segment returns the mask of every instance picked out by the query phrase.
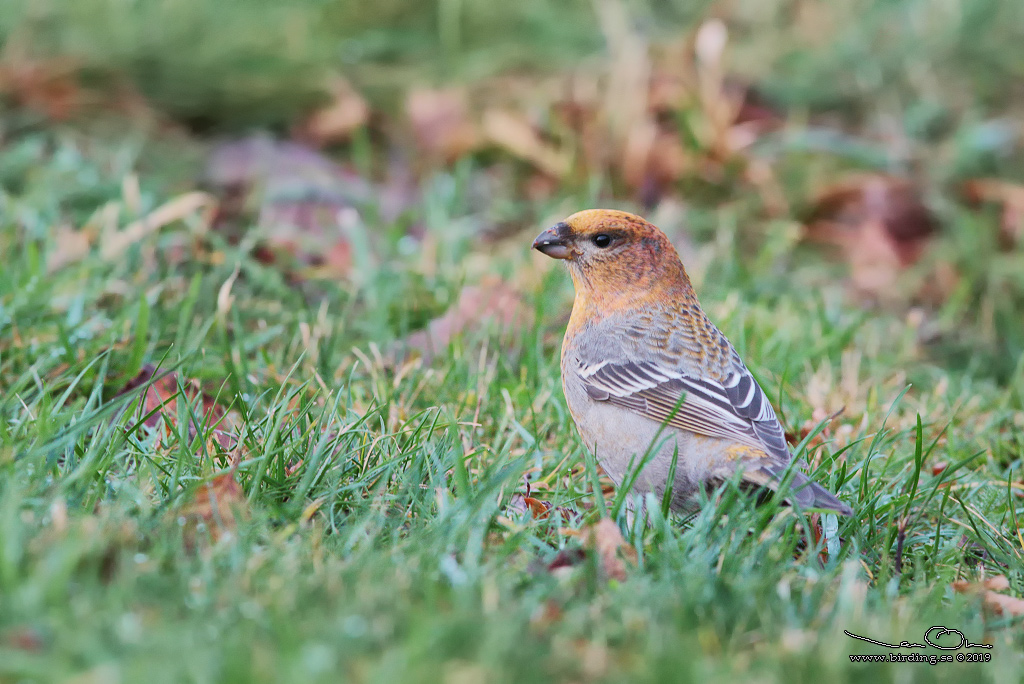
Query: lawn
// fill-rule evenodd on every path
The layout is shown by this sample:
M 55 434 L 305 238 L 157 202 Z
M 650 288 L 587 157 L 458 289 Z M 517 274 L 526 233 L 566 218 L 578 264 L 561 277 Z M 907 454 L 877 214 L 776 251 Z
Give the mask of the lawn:
M 89 1 L 27 11 L 23 2 L 0 11 L 0 402 L 0 682 L 391 682 L 880 681 L 1019 682 L 1024 668 L 1024 234 L 1020 11 L 1012 2 L 735 3 L 705 11 L 682 3 L 528 3 L 491 18 L 482 2 L 380 3 L 376 16 L 354 4 L 282 3 L 262 18 L 234 8 L 217 17 L 191 3 Z M 746 495 L 731 482 L 711 493 L 695 517 L 666 516 L 656 500 L 649 523 L 626 520 L 626 492 L 612 490 L 580 443 L 562 397 L 558 356 L 573 290 L 562 265 L 529 250 L 536 233 L 577 210 L 596 205 L 639 211 L 673 237 L 708 314 L 733 342 L 773 402 L 810 474 L 855 510 L 851 518 L 812 515 Z M 684 162 L 647 156 L 638 178 L 616 88 L 629 89 L 637 58 L 654 72 L 693 51 L 699 56 L 666 77 L 702 94 L 657 110 L 659 150 L 678 144 Z M 338 140 L 316 140 L 304 112 L 335 97 L 315 70 L 341 70 L 372 112 Z M 714 104 L 734 79 L 763 94 L 772 124 L 749 146 L 729 143 L 745 131 Z M 596 72 L 592 128 L 569 129 L 552 86 L 569 71 L 577 85 Z M 938 624 L 992 648 L 891 648 L 862 641 L 919 643 Z M 952 655 L 947 663 L 852 663 L 851 654 Z M 223 20 L 246 27 L 184 54 L 181 42 L 216 33 Z M 719 64 L 711 15 L 724 18 L 731 52 Z M 241 202 L 224 177 L 245 175 Z M 931 641 L 956 646 L 959 636 L 932 632 Z M 293 41 L 255 40 L 279 28 Z M 631 30 L 614 21 L 628 5 Z

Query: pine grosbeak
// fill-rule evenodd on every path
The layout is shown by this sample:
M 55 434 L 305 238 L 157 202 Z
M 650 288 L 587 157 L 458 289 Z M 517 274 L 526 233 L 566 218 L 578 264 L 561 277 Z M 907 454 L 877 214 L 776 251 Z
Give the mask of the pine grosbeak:
M 617 210 L 581 210 L 538 236 L 532 246 L 551 258 L 566 260 L 575 287 L 576 297 L 563 342 L 561 364 L 563 387 L 569 409 L 584 442 L 618 485 L 631 465 L 649 457 L 633 484 L 633 491 L 663 496 L 674 459 L 671 508 L 691 512 L 698 506 L 697 489 L 717 486 L 742 468 L 741 481 L 755 488 L 776 489 L 792 459 L 781 425 L 770 403 L 728 340 L 704 314 L 674 247 L 662 231 L 639 217 Z M 851 508 L 794 468 L 788 498 L 801 507 L 824 509 L 849 516 Z

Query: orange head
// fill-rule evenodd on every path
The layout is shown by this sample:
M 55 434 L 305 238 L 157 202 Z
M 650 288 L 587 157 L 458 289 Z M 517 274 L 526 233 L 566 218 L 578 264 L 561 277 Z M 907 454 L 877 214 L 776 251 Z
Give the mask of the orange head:
M 578 298 L 613 309 L 638 305 L 651 298 L 693 296 L 689 280 L 674 247 L 662 231 L 638 216 L 621 211 L 594 209 L 576 213 L 540 234 L 532 247 L 553 258 L 567 260 Z

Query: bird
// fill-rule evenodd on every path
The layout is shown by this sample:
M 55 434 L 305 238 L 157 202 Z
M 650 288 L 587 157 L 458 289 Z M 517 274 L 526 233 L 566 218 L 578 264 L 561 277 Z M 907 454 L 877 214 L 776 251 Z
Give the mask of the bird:
M 852 509 L 791 464 L 793 457 L 773 407 L 732 344 L 703 312 L 685 269 L 671 241 L 660 229 L 638 216 L 623 211 L 592 209 L 575 213 L 537 236 L 532 247 L 550 258 L 566 261 L 576 293 L 561 350 L 561 377 L 566 402 L 580 437 L 618 488 L 630 473 L 632 492 L 662 497 L 671 484 L 670 509 L 680 513 L 694 513 L 700 508 L 700 490 L 708 491 L 736 477 L 744 488 L 776 491 L 789 472 L 790 484 L 785 501 L 802 509 L 816 509 L 849 516 Z

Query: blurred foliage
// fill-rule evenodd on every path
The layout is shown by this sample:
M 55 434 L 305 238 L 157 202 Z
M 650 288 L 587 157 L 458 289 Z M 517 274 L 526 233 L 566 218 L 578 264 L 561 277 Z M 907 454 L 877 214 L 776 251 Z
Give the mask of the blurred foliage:
M 385 100 L 414 80 L 425 82 L 478 79 L 509 71 L 551 72 L 600 51 L 606 40 L 596 15 L 607 2 L 526 0 L 497 4 L 480 0 L 382 0 L 374 2 L 311 0 L 229 0 L 213 3 L 196 0 L 7 0 L 0 9 L 0 33 L 6 62 L 67 58 L 79 69 L 85 82 L 105 88 L 131 86 L 156 108 L 198 129 L 282 125 L 325 98 L 327 77 L 338 72 L 354 79 L 372 99 Z M 1024 53 L 1015 48 L 1024 40 L 1024 5 L 1003 0 L 957 0 L 938 4 L 921 0 L 854 0 L 838 3 L 797 0 L 739 0 L 730 3 L 678 0 L 636 0 L 624 3 L 637 30 L 654 41 L 683 34 L 709 15 L 727 18 L 734 34 L 739 72 L 757 81 L 784 106 L 834 110 L 852 120 L 880 112 L 905 112 L 908 127 L 926 135 L 947 125 L 951 110 L 978 114 L 1019 102 L 1024 74 Z
M 950 582 L 1006 574 L 1020 605 L 1020 471 L 1024 449 L 1024 160 L 1022 138 L 1024 4 L 1010 0 L 523 0 L 508 4 L 478 0 L 3 0 L 0 4 L 0 255 L 0 529 L 0 682 L 13 681 L 397 681 L 759 681 L 962 680 L 960 669 L 862 669 L 848 675 L 849 630 L 898 643 L 942 623 L 995 643 L 993 663 L 976 681 L 1017 681 L 1024 656 L 1021 631 Z M 594 482 L 561 395 L 557 351 L 573 295 L 562 268 L 528 250 L 539 226 L 596 204 L 640 211 L 672 236 L 706 308 L 758 374 L 814 471 L 856 508 L 820 565 L 795 511 L 752 506 L 728 486 L 696 517 L 626 530 L 639 564 L 611 583 L 585 556 L 574 516 L 533 520 L 515 505 L 526 494 L 594 518 Z M 155 391 L 129 411 L 123 401 L 147 384 Z M 209 529 L 211 546 L 196 538 L 196 518 Z

